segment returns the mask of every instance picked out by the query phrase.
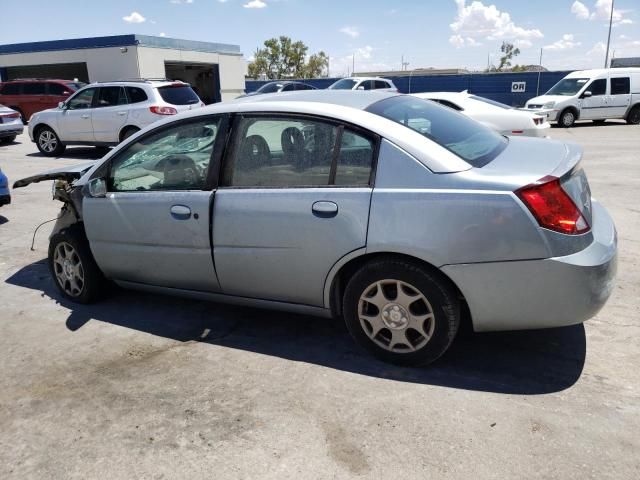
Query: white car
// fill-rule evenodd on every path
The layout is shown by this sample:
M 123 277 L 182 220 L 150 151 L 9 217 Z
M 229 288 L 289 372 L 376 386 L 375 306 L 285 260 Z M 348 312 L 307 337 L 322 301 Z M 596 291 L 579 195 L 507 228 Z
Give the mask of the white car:
M 547 111 L 549 121 L 556 121 L 558 125 L 567 128 L 573 126 L 576 120 L 591 120 L 595 123 L 603 123 L 607 119 L 624 119 L 630 124 L 640 124 L 640 68 L 613 68 L 578 71 L 570 73 L 543 95 L 529 100 L 526 104 L 526 108 L 532 111 Z
M 15 140 L 16 136 L 23 133 L 23 122 L 20 113 L 3 105 L 0 105 L 0 143 L 10 143 Z
M 29 121 L 29 135 L 43 154 L 49 156 L 58 156 L 64 151 L 67 145 L 113 146 L 147 126 L 167 116 L 205 106 L 189 84 L 179 81 L 161 81 L 141 80 L 139 81 L 121 81 L 90 84 L 79 90 L 65 102 L 61 102 L 58 107 L 35 113 Z
M 396 93 L 398 90 L 394 83 L 390 80 L 378 77 L 350 77 L 348 78 L 344 78 L 337 81 L 328 87 L 328 89 L 337 90 L 372 90 L 387 91 Z
M 467 116 L 495 130 L 504 135 L 542 137 L 546 136 L 550 125 L 546 120 L 546 117 L 535 113 L 517 109 L 504 104 L 463 91 L 464 92 L 433 92 L 412 94 L 419 98 L 431 100 L 454 109 Z

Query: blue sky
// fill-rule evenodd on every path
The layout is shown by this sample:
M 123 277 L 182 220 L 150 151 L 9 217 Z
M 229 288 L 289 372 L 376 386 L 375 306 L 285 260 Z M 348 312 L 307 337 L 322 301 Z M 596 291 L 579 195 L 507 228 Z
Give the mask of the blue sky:
M 238 44 L 248 60 L 265 39 L 283 34 L 304 41 L 312 51 L 324 50 L 331 56 L 331 75 L 344 75 L 351 66 L 351 58 L 355 55 L 356 70 L 400 69 L 403 54 L 410 67 L 463 67 L 474 69 L 486 67 L 488 54 L 496 62 L 502 40 L 514 41 L 522 51 L 516 62 L 528 64 L 538 63 L 540 48 L 544 48 L 543 64 L 552 69 L 599 67 L 603 64 L 611 0 L 472 1 L 468 0 L 324 0 L 320 2 L 307 0 L 117 0 L 95 1 L 61 0 L 0 0 L 2 18 L 0 33 L 0 44 L 69 38 L 134 33 Z M 640 0 L 615 0 L 612 46 L 616 56 L 640 56 Z

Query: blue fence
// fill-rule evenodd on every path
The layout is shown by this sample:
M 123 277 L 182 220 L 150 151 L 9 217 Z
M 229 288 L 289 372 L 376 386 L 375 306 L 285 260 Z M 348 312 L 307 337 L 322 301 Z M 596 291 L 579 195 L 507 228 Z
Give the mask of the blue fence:
M 456 92 L 467 90 L 471 93 L 513 106 L 523 106 L 527 100 L 545 92 L 571 71 L 554 71 L 552 72 L 494 73 L 486 74 L 482 73 L 476 74 L 443 75 L 408 76 L 396 77 L 390 76 L 384 77 L 391 79 L 398 88 L 401 93 L 414 93 L 440 91 L 451 91 Z M 322 78 L 320 79 L 308 79 L 303 81 L 318 88 L 325 89 L 339 78 Z M 260 81 L 246 80 L 246 93 L 255 91 L 268 81 Z M 525 82 L 518 84 L 525 89 L 512 94 L 512 86 L 514 82 Z

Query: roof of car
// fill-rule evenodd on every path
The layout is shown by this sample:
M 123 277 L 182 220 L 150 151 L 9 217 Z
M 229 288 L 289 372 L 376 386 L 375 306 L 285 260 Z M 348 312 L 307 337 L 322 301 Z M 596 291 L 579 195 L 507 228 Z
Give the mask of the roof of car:
M 232 102 L 279 102 L 281 101 L 312 102 L 339 105 L 357 109 L 364 110 L 374 103 L 384 99 L 399 95 L 398 93 L 375 90 L 366 91 L 338 90 L 330 90 L 312 90 L 274 93 L 257 96 L 239 98 Z
M 78 83 L 77 81 L 73 80 L 58 79 L 44 78 L 22 78 L 18 79 L 7 80 L 0 83 L 12 83 L 33 82 L 51 82 L 74 83 Z

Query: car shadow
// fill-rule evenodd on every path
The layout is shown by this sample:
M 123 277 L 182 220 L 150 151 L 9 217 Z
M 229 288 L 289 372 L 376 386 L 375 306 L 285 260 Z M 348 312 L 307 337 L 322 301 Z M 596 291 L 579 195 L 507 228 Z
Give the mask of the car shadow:
M 570 387 L 579 379 L 584 365 L 586 350 L 585 330 L 582 324 L 570 327 L 535 331 L 477 334 L 469 332 L 458 336 L 447 353 L 435 363 L 427 367 L 414 368 L 398 367 L 378 361 L 358 348 L 351 340 L 342 321 L 206 302 L 116 289 L 102 302 L 92 305 L 81 305 L 69 302 L 58 294 L 44 259 L 24 267 L 5 281 L 12 285 L 34 289 L 70 310 L 65 327 L 75 332 L 91 321 L 99 321 L 183 342 L 195 341 L 268 355 L 290 360 L 315 364 L 338 370 L 391 380 L 459 389 L 507 394 L 537 395 L 561 391 Z
M 9 219 L 1 215 L 0 216 L 0 225 L 2 225 L 9 222 Z
M 57 159 L 79 159 L 94 160 L 102 158 L 109 150 L 93 147 L 78 147 L 76 148 L 67 148 L 62 155 L 55 157 Z M 38 151 L 33 153 L 26 154 L 27 157 L 40 158 L 49 158 Z
M 612 120 L 608 120 L 603 123 L 595 123 L 590 120 L 585 120 L 577 121 L 571 128 L 593 128 L 614 127 L 628 125 L 626 122 L 627 121 L 614 119 Z M 552 128 L 556 128 L 560 129 L 565 128 L 555 123 Z

